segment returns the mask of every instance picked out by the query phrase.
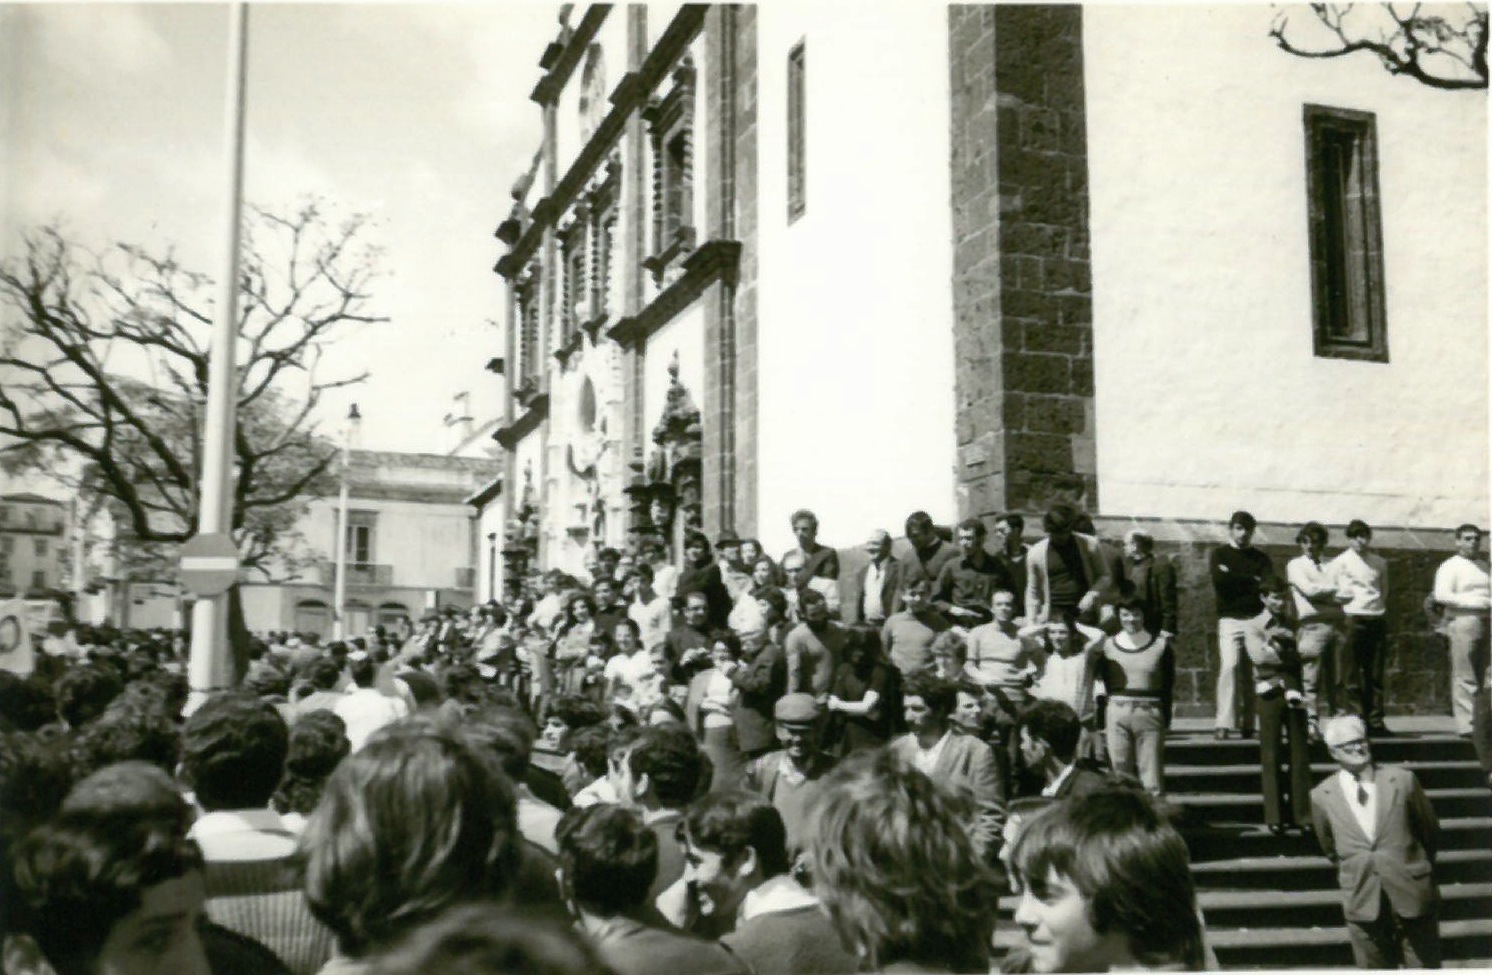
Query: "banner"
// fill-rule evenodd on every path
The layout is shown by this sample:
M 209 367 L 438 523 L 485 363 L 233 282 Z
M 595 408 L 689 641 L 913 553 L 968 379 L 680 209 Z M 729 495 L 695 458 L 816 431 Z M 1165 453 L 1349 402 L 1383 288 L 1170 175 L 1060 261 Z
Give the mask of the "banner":
M 34 667 L 34 655 L 29 622 L 30 609 L 23 600 L 13 599 L 0 604 L 0 668 L 22 676 L 30 676 Z

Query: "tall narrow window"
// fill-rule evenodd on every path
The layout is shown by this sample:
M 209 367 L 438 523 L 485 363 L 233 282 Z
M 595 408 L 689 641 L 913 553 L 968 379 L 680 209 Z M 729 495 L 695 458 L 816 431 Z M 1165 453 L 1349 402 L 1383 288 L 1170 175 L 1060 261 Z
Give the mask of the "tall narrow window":
M 346 558 L 348 563 L 355 567 L 366 566 L 374 563 L 375 543 L 375 534 L 377 513 L 366 511 L 352 511 L 348 513 Z
M 1377 173 L 1375 116 L 1370 113 L 1308 105 L 1303 109 L 1306 134 L 1314 325 L 1314 349 L 1316 356 L 1388 361 L 1384 300 L 1382 240 Z
M 788 222 L 792 223 L 804 213 L 806 208 L 805 131 L 805 45 L 802 41 L 789 51 L 787 84 L 788 100 L 787 135 Z

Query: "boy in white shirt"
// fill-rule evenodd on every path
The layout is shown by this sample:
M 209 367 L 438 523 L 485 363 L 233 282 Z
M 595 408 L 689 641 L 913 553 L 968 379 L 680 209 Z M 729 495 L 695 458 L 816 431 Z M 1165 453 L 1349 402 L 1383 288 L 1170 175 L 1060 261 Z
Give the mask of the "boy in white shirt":
M 1443 562 L 1435 572 L 1434 599 L 1441 612 L 1440 630 L 1447 636 L 1450 646 L 1452 711 L 1458 734 L 1470 738 L 1473 728 L 1473 704 L 1477 689 L 1479 674 L 1485 674 L 1488 664 L 1488 617 L 1492 594 L 1487 561 L 1479 555 L 1483 532 L 1474 524 L 1462 524 L 1456 531 L 1457 554 Z
M 1343 656 L 1346 673 L 1338 676 L 1338 685 L 1348 697 L 1337 702 L 1338 707 L 1359 713 L 1365 720 L 1370 736 L 1381 737 L 1390 733 L 1384 722 L 1384 673 L 1388 647 L 1385 609 L 1388 592 L 1388 571 L 1385 559 L 1370 550 L 1372 530 L 1364 521 L 1355 519 L 1347 525 L 1346 534 L 1349 547 L 1335 558 L 1330 566 L 1337 583 L 1337 599 L 1344 605 L 1346 650 Z

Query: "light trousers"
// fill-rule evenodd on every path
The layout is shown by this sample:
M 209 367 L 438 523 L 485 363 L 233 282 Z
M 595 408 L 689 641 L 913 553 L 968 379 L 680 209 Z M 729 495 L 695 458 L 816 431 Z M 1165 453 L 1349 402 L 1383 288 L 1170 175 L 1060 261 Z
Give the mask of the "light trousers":
M 1451 700 L 1452 713 L 1458 734 L 1470 735 L 1473 729 L 1473 703 L 1482 677 L 1488 664 L 1488 631 L 1486 618 L 1480 615 L 1469 613 L 1462 615 L 1452 615 L 1445 621 L 1444 630 L 1450 644 Z
M 1107 705 L 1106 730 L 1110 760 L 1115 771 L 1137 776 L 1148 791 L 1158 796 L 1163 794 L 1165 725 L 1161 702 L 1156 700 L 1121 698 L 1110 698 Z
M 1262 654 L 1263 631 L 1248 620 L 1223 617 L 1218 622 L 1219 675 L 1218 673 L 1215 728 L 1252 732 L 1254 726 L 1255 710 L 1251 657 Z M 1250 643 L 1255 645 L 1250 653 Z

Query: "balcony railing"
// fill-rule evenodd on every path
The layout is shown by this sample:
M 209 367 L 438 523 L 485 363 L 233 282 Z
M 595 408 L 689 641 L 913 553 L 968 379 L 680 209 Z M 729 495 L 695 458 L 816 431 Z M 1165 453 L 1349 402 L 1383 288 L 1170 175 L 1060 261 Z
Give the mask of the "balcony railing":
M 357 563 L 348 563 L 346 567 L 347 573 L 347 585 L 352 586 L 390 586 L 393 581 L 393 566 L 389 564 Z M 324 586 L 334 589 L 336 581 L 336 566 L 334 562 L 322 562 L 319 567 L 320 582 Z

